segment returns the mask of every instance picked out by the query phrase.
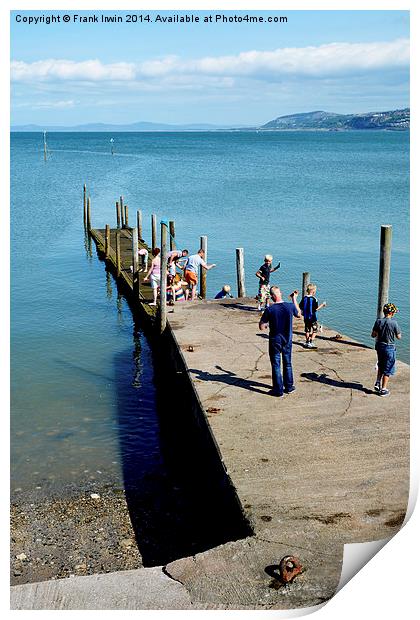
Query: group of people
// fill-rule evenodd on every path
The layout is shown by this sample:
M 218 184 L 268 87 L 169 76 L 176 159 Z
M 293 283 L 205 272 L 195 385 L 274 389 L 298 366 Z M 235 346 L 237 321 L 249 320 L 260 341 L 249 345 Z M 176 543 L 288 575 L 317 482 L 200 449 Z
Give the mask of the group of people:
M 298 290 L 293 291 L 289 296 L 292 302 L 284 301 L 279 286 L 270 286 L 270 275 L 281 267 L 280 262 L 273 268 L 273 257 L 268 253 L 264 258 L 264 262 L 256 273 L 259 283 L 257 297 L 258 309 L 262 314 L 259 324 L 259 330 L 269 330 L 269 354 L 272 370 L 272 389 L 270 394 L 276 397 L 282 397 L 295 391 L 292 363 L 292 351 L 293 317 L 302 317 L 304 322 L 305 339 L 303 346 L 310 349 L 316 348 L 314 342 L 320 328 L 316 313 L 327 305 L 325 301 L 319 304 L 316 297 L 317 287 L 313 282 L 308 284 L 303 299 L 298 303 Z M 189 299 L 193 300 L 197 298 L 198 275 L 200 267 L 207 270 L 214 268 L 216 264 L 207 264 L 204 260 L 204 252 L 201 248 L 194 256 L 185 250 L 173 250 L 168 253 L 168 266 L 166 278 L 166 301 L 171 304 Z M 376 339 L 375 347 L 377 354 L 377 374 L 374 390 L 381 396 L 389 396 L 389 379 L 396 371 L 396 355 L 395 340 L 401 338 L 401 331 L 394 317 L 398 310 L 393 303 L 386 303 L 383 308 L 384 318 L 377 319 L 372 329 L 371 336 Z M 143 249 L 138 252 L 143 258 L 146 274 L 144 281 L 150 280 L 154 295 L 152 305 L 156 305 L 161 276 L 160 248 L 153 248 L 150 268 L 147 269 L 148 251 Z M 226 284 L 216 295 L 216 299 L 232 297 L 230 286 Z
M 204 260 L 205 255 L 204 250 L 199 249 L 196 254 L 190 255 L 187 249 L 181 250 L 173 250 L 168 253 L 168 259 L 165 288 L 166 292 L 166 301 L 171 304 L 189 299 L 193 300 L 197 298 L 197 292 L 198 276 L 200 267 L 206 270 L 214 268 L 217 264 L 207 264 Z M 144 278 L 144 282 L 150 281 L 153 292 L 153 301 L 149 304 L 156 307 L 157 303 L 158 293 L 162 290 L 161 275 L 161 264 L 160 249 L 156 247 L 152 251 L 152 261 L 149 269 L 147 269 L 148 259 L 147 249 L 139 250 L 139 254 L 143 259 L 143 271 L 147 272 Z
M 298 290 L 293 291 L 290 295 L 291 302 L 285 302 L 282 297 L 282 293 L 279 287 L 269 285 L 270 275 L 280 267 L 280 262 L 276 267 L 272 267 L 272 255 L 266 255 L 263 264 L 255 274 L 259 279 L 259 289 L 257 297 L 259 310 L 264 309 L 259 325 L 260 330 L 269 330 L 269 354 L 272 370 L 272 382 L 273 386 L 270 394 L 276 397 L 282 397 L 296 390 L 293 377 L 292 358 L 293 317 L 303 317 L 305 334 L 305 341 L 303 345 L 307 348 L 315 348 L 314 341 L 319 328 L 317 317 L 317 311 L 327 306 L 325 301 L 320 305 L 315 295 L 317 288 L 315 284 L 309 283 L 306 290 L 306 294 L 298 305 Z M 374 387 L 375 392 L 383 397 L 389 396 L 389 378 L 396 373 L 396 353 L 395 340 L 401 339 L 401 331 L 397 322 L 394 318 L 399 309 L 392 303 L 386 303 L 383 308 L 384 317 L 376 320 L 372 329 L 371 336 L 376 339 L 375 347 L 377 354 L 377 375 Z

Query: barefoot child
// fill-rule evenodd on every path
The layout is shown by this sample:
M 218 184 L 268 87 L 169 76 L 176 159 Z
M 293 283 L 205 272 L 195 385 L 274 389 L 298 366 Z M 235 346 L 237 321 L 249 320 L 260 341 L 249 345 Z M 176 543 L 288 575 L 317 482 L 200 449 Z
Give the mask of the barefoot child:
M 393 317 L 398 312 L 398 308 L 392 303 L 386 303 L 383 308 L 384 318 L 380 318 L 376 320 L 372 330 L 371 336 L 376 338 L 375 348 L 377 353 L 377 378 L 374 387 L 375 391 L 381 396 L 389 396 L 390 392 L 388 388 L 388 384 L 390 376 L 394 375 L 396 370 L 396 357 L 395 338 L 401 339 L 401 331 L 397 322 Z
M 315 296 L 317 288 L 315 284 L 309 283 L 306 290 L 307 294 L 304 296 L 299 305 L 304 319 L 306 341 L 304 345 L 308 348 L 315 348 L 314 342 L 318 329 L 317 316 L 316 312 L 327 306 L 326 302 L 324 302 L 320 305 L 318 305 L 318 301 Z

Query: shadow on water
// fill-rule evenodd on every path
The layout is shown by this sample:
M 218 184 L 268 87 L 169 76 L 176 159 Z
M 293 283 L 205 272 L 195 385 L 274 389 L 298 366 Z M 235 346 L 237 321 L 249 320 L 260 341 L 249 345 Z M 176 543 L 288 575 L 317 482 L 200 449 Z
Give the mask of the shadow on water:
M 134 348 L 117 355 L 115 359 L 115 378 L 118 395 L 118 422 L 124 483 L 127 503 L 135 535 L 144 566 L 156 566 L 212 548 L 226 542 L 252 535 L 252 529 L 245 518 L 235 492 L 226 474 L 206 423 L 197 416 L 197 403 L 187 375 L 175 367 L 166 350 L 167 342 L 162 346 L 155 341 L 153 358 L 139 321 L 135 319 L 133 336 Z

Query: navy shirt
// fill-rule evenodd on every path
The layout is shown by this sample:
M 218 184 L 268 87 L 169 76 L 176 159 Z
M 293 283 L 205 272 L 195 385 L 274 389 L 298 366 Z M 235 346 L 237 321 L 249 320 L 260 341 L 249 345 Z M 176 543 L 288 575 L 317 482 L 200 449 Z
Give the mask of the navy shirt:
M 303 316 L 306 321 L 310 321 L 314 322 L 317 321 L 317 317 L 316 312 L 318 308 L 318 302 L 316 298 L 311 295 L 305 295 L 301 301 L 299 305 L 301 309 Z
M 293 326 L 293 316 L 299 316 L 298 311 L 293 303 L 285 302 L 276 303 L 266 308 L 260 322 L 269 324 L 269 338 L 277 341 L 283 345 L 289 344 L 292 340 Z
M 268 284 L 270 280 L 271 269 L 271 265 L 266 263 L 264 263 L 258 270 L 261 274 L 263 276 L 263 280 L 259 280 L 262 285 L 268 285 Z

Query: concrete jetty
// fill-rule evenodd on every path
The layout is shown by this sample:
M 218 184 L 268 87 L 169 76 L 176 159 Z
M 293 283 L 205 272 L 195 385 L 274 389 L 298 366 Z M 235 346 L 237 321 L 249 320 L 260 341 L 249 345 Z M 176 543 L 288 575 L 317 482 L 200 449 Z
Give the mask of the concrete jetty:
M 320 605 L 334 594 L 340 578 L 344 544 L 386 539 L 396 533 L 404 520 L 409 491 L 409 366 L 398 361 L 398 373 L 391 383 L 391 397 L 381 398 L 374 391 L 376 353 L 373 349 L 324 327 L 313 350 L 303 347 L 304 336 L 302 320 L 294 320 L 293 363 L 296 391 L 281 399 L 270 396 L 271 378 L 267 334 L 258 330 L 259 315 L 253 298 L 234 299 L 178 303 L 168 310 L 168 324 L 161 342 L 176 359 L 177 371 L 186 375 L 202 423 L 207 429 L 253 533 L 249 536 L 151 570 L 136 577 L 134 571 L 104 576 L 92 581 L 92 576 L 67 580 L 65 585 L 31 584 L 12 588 L 12 609 L 73 608 L 81 587 L 84 591 L 82 609 L 144 608 L 163 608 L 157 599 L 155 607 L 149 597 L 138 596 L 118 605 L 118 588 L 111 588 L 109 583 L 147 584 L 149 577 L 165 588 L 165 579 L 171 579 L 174 598 L 167 601 L 167 609 L 287 609 Z M 279 582 L 278 563 L 285 555 L 297 555 L 305 569 L 290 585 Z M 156 311 L 148 305 L 151 287 L 141 282 L 133 300 L 139 310 L 153 322 Z M 130 271 L 131 232 L 125 231 L 125 268 L 122 276 L 129 294 L 133 289 L 133 277 Z M 104 229 L 91 232 L 101 256 L 105 249 Z M 115 268 L 115 253 L 112 248 L 107 259 L 111 269 Z M 101 588 L 108 593 L 100 608 Z M 116 232 L 111 231 L 111 244 Z

